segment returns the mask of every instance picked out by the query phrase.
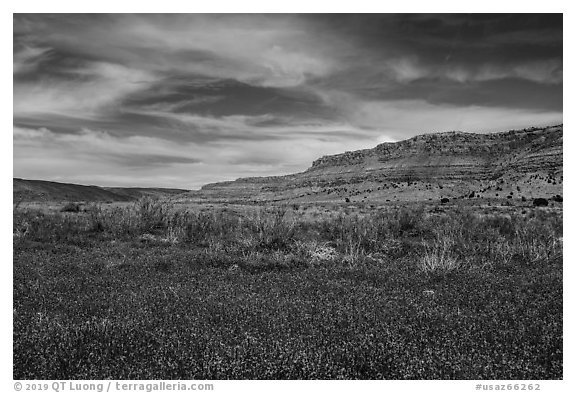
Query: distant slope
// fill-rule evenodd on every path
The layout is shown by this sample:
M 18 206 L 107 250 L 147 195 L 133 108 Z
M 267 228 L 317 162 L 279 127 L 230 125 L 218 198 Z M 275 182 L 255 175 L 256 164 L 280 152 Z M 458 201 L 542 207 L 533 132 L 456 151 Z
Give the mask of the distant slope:
M 138 199 L 144 196 L 155 197 L 166 197 L 180 194 L 188 192 L 189 190 L 180 189 L 158 188 L 126 188 L 110 187 L 106 187 L 102 189 L 113 192 L 114 194 L 124 196 L 133 199 Z
M 13 178 L 13 195 L 14 201 L 31 202 L 49 201 L 56 202 L 66 201 L 89 202 L 104 202 L 129 201 L 138 199 L 143 196 L 163 197 L 177 194 L 187 192 L 188 190 L 154 188 L 108 188 L 55 182 L 38 180 L 29 180 Z
M 349 201 L 423 200 L 443 197 L 454 198 L 466 198 L 474 191 L 474 198 L 502 198 L 511 199 L 562 194 L 563 174 L 563 125 L 486 134 L 450 132 L 421 135 L 394 143 L 384 143 L 373 148 L 323 157 L 313 162 L 312 166 L 304 172 L 285 176 L 250 178 L 242 178 L 235 181 L 210 184 L 182 196 L 193 200 L 252 201 Z

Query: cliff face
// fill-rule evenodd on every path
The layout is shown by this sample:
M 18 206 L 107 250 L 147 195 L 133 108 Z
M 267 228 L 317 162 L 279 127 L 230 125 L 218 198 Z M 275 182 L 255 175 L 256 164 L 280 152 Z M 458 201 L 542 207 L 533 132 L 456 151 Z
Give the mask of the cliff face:
M 415 200 L 442 197 L 461 197 L 473 191 L 482 197 L 529 197 L 539 194 L 562 194 L 563 142 L 563 125 L 549 127 L 488 134 L 453 132 L 422 135 L 394 143 L 383 143 L 372 149 L 361 150 L 323 157 L 316 160 L 308 170 L 299 174 L 277 177 L 247 178 L 230 182 L 207 185 L 194 195 L 201 198 L 235 200 L 298 200 L 324 201 L 349 199 L 361 201 L 395 199 Z
M 420 135 L 407 140 L 394 143 L 384 143 L 377 146 L 373 149 L 364 150 L 323 157 L 313 162 L 312 167 L 307 171 L 312 171 L 320 168 L 353 165 L 365 163 L 375 160 L 384 163 L 409 157 L 413 158 L 426 156 L 432 159 L 443 157 L 477 157 L 483 159 L 488 159 L 528 149 L 552 147 L 562 143 L 562 126 L 541 129 L 534 129 L 523 131 L 513 131 L 491 134 L 477 134 L 458 132 L 450 132 Z

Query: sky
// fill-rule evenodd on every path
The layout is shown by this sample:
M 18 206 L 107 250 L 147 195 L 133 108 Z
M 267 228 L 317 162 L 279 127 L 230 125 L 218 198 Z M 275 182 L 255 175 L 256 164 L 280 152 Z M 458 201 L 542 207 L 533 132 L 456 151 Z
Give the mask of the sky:
M 482 133 L 562 123 L 563 61 L 563 22 L 561 14 L 260 14 L 56 14 L 13 14 L 13 173 L 15 177 L 107 186 L 170 187 L 196 189 L 207 183 L 252 176 L 280 175 L 303 171 L 320 156 L 371 147 L 425 133 L 457 130 Z

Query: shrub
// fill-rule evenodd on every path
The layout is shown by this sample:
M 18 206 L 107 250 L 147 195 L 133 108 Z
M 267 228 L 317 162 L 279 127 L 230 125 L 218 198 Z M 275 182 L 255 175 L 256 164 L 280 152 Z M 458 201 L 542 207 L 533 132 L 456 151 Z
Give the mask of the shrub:
M 21 212 L 13 217 L 13 235 L 15 239 L 21 239 L 25 238 L 30 240 L 44 242 L 69 241 L 77 238 L 78 235 L 82 236 L 83 230 L 79 217 L 75 217 L 59 214 L 49 214 L 38 212 Z
M 81 206 L 79 203 L 75 203 L 71 202 L 63 206 L 60 211 L 62 212 L 66 212 L 77 213 L 81 211 Z
M 136 213 L 133 206 L 125 207 L 103 207 L 97 204 L 93 204 L 87 210 L 88 214 L 87 223 L 87 231 L 94 232 L 107 233 L 115 236 L 126 235 L 134 235 L 140 233 L 140 219 Z
M 420 225 L 424 218 L 424 211 L 422 207 L 414 209 L 404 208 L 397 210 L 395 216 L 391 217 L 392 228 L 396 231 L 398 236 L 402 236 L 404 234 L 417 235 L 420 229 Z
M 135 208 L 139 218 L 139 224 L 141 232 L 146 232 L 153 231 L 157 229 L 161 229 L 166 227 L 165 217 L 167 217 L 171 207 L 168 203 L 149 197 L 141 197 L 135 204 Z
M 322 222 L 322 233 L 326 240 L 334 243 L 339 251 L 346 255 L 356 258 L 360 257 L 366 249 L 371 249 L 373 244 L 369 237 L 369 233 L 375 234 L 367 228 L 371 223 L 369 220 L 363 219 L 356 215 L 341 214 L 332 220 L 327 220 Z
M 259 209 L 254 213 L 248 217 L 246 224 L 250 234 L 256 238 L 257 242 L 257 247 L 261 249 L 279 250 L 283 249 L 287 249 L 294 240 L 295 232 L 295 221 L 288 218 L 288 210 L 284 207 L 273 207 L 266 209 Z
M 536 207 L 548 206 L 548 202 L 546 199 L 542 198 L 535 198 L 533 202 L 533 205 Z
M 448 202 L 450 201 L 449 198 L 442 198 L 441 201 L 442 204 L 450 203 Z

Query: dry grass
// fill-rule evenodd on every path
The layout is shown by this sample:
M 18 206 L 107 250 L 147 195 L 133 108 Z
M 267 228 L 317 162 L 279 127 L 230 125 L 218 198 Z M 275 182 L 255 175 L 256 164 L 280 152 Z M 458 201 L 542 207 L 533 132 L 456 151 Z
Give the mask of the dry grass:
M 157 200 L 146 200 L 126 205 L 92 205 L 77 214 L 61 213 L 57 209 L 37 211 L 20 208 L 14 211 L 14 379 L 209 379 L 232 378 L 318 379 L 349 378 L 372 379 L 552 379 L 562 378 L 562 216 L 553 211 L 532 209 L 527 213 L 489 214 L 472 208 L 440 212 L 420 206 L 365 211 L 346 209 L 329 211 L 287 207 L 216 208 L 204 206 L 189 210 Z
M 443 239 L 433 245 L 427 245 L 424 252 L 419 261 L 419 266 L 421 270 L 427 273 L 438 273 L 445 274 L 450 273 L 460 268 L 461 264 L 452 251 L 453 243 L 450 239 Z

